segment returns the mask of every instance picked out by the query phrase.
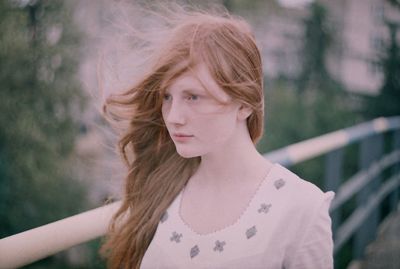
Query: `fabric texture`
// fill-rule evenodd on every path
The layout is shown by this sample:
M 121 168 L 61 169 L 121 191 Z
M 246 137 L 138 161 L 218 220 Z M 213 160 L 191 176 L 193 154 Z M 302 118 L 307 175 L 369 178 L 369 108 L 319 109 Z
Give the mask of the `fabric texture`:
M 233 224 L 217 231 L 205 235 L 196 233 L 183 221 L 180 215 L 180 204 L 183 191 L 176 197 L 162 217 L 158 225 L 155 235 L 144 256 L 140 268 L 144 269 L 167 268 L 200 268 L 237 269 L 241 268 L 288 269 L 317 268 L 326 269 L 333 269 L 333 244 L 329 206 L 336 193 L 329 191 L 324 193 L 315 185 L 300 178 L 289 170 L 279 164 L 275 164 L 259 186 L 246 209 Z

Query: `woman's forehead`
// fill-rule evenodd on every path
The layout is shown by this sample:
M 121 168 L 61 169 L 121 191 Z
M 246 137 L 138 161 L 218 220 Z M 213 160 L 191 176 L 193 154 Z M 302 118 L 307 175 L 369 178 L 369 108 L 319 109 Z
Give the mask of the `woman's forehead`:
M 176 78 L 170 85 L 167 90 L 170 92 L 173 91 L 194 90 L 203 91 L 215 97 L 218 101 L 225 102 L 229 102 L 231 99 L 231 97 L 221 89 L 210 73 L 209 70 L 205 64 L 201 63 L 190 69 L 186 72 Z

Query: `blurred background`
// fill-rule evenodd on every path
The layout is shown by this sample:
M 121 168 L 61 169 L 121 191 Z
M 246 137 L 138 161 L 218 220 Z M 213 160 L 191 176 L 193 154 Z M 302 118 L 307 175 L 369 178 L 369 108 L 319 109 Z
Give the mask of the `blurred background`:
M 47 1 L 43 0 L 0 0 L 0 238 L 8 236 L 100 206 L 107 200 L 120 197 L 125 171 L 115 151 L 116 136 L 103 119 L 99 110 L 101 103 L 98 70 L 99 51 L 116 41 L 108 38 L 110 22 L 118 15 L 116 6 L 122 1 L 100 0 Z M 264 139 L 257 146 L 260 152 L 265 153 L 297 142 L 382 116 L 400 115 L 400 2 L 396 0 L 215 0 L 216 1 L 189 1 L 200 6 L 210 2 L 222 4 L 234 14 L 244 17 L 252 26 L 263 55 L 266 111 Z M 73 248 L 25 267 L 30 268 L 105 268 L 104 262 L 97 255 L 100 239 Z M 302 177 L 320 186 L 324 171 L 321 157 L 291 167 Z M 355 149 L 349 147 L 343 173 L 345 177 L 358 169 Z M 346 268 L 352 258 L 343 251 L 337 259 L 337 268 Z

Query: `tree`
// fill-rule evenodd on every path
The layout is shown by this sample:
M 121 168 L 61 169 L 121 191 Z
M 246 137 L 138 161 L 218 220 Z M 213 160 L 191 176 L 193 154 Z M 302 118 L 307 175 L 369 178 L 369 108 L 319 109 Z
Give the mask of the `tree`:
M 309 11 L 311 15 L 303 20 L 304 28 L 304 39 L 303 46 L 300 52 L 300 54 L 302 61 L 302 69 L 299 75 L 297 83 L 299 94 L 303 93 L 308 87 L 313 86 L 318 88 L 322 85 L 326 84 L 326 79 L 331 80 L 325 64 L 327 53 L 332 41 L 331 34 L 326 24 L 327 11 L 323 6 L 317 3 L 315 3 L 310 5 Z
M 388 2 L 393 6 L 400 9 L 400 0 L 387 0 L 387 2 Z
M 79 55 L 76 49 L 79 42 L 79 35 L 72 23 L 70 14 L 71 10 L 61 1 L 12 1 L 0 0 L 0 163 L 0 237 L 4 237 L 78 213 L 83 206 L 85 192 L 70 164 L 70 160 L 73 156 L 74 143 L 79 129 L 79 112 L 85 104 L 85 98 L 75 77 Z
M 400 51 L 396 36 L 399 28 L 399 25 L 393 22 L 387 21 L 385 23 L 389 33 L 389 39 L 386 43 L 386 48 L 384 53 L 379 56 L 378 65 L 383 72 L 383 81 L 382 85 L 378 91 L 378 96 L 367 97 L 364 114 L 369 118 L 374 118 L 378 116 L 391 116 L 400 115 Z

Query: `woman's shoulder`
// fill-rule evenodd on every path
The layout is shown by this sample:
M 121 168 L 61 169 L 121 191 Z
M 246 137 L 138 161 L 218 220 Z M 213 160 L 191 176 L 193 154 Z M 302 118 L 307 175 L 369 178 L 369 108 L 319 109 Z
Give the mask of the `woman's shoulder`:
M 316 205 L 323 203 L 329 203 L 334 198 L 335 194 L 333 191 L 324 192 L 317 186 L 313 183 L 306 180 L 300 177 L 296 174 L 280 164 L 276 164 L 275 167 L 274 176 L 275 180 L 273 184 L 277 187 L 281 186 L 282 191 L 287 197 L 289 202 L 295 206 L 300 207 L 305 207 L 309 208 L 309 206 Z
M 285 268 L 333 268 L 332 254 L 333 242 L 331 228 L 331 219 L 329 213 L 329 208 L 335 193 L 331 191 L 324 192 L 317 186 L 311 182 L 303 179 L 288 169 L 280 165 L 276 165 L 274 181 L 281 179 L 281 188 L 275 192 L 279 208 L 276 215 L 276 222 L 279 223 L 287 240 L 284 262 Z

